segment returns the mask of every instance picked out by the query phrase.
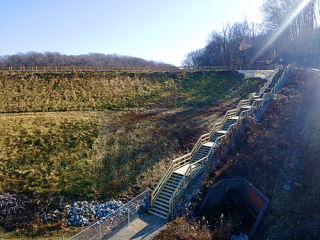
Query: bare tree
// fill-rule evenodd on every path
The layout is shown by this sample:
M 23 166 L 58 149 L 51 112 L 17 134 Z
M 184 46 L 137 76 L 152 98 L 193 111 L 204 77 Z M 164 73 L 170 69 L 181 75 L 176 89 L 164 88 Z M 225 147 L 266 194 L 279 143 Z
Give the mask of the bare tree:
M 297 61 L 301 63 L 311 59 L 315 60 L 315 57 L 319 55 L 319 36 L 318 32 L 319 22 L 319 0 L 311 0 L 308 2 L 301 0 L 264 0 L 262 9 L 264 17 L 264 26 L 267 31 L 274 32 L 279 31 L 279 35 L 273 45 L 274 50 L 276 54 L 276 58 L 285 58 L 286 61 Z
M 66 55 L 55 52 L 49 52 L 41 53 L 33 52 L 29 52 L 24 54 L 20 53 L 12 55 L 8 55 L 0 57 L 0 66 L 5 67 L 14 66 L 12 67 L 29 66 L 89 66 L 128 66 L 132 67 L 137 66 L 172 66 L 172 65 L 154 61 L 149 61 L 139 58 L 127 56 L 120 56 L 115 54 L 111 55 L 107 55 L 98 53 L 92 53 L 75 56 L 73 55 Z

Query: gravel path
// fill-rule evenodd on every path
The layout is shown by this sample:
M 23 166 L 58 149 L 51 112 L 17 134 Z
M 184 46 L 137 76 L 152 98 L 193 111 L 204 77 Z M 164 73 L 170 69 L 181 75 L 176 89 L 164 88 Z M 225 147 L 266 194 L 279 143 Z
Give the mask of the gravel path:
M 166 228 L 168 222 L 165 220 L 157 216 L 147 213 L 142 215 L 137 219 L 132 222 L 126 227 L 110 238 L 108 239 L 112 240 L 116 240 L 137 239 L 142 239 L 146 240 L 154 238 L 162 229 Z

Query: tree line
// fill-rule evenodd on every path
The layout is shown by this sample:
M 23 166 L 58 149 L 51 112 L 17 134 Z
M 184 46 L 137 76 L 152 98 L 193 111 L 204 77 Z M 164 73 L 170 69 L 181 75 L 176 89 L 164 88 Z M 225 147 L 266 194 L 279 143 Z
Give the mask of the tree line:
M 246 67 L 258 65 L 264 65 L 294 62 L 304 66 L 319 66 L 320 54 L 320 31 L 319 24 L 320 20 L 319 13 L 320 5 L 318 0 L 264 0 L 261 10 L 263 14 L 263 23 L 259 25 L 245 20 L 242 22 L 231 25 L 227 24 L 223 26 L 222 31 L 213 31 L 209 36 L 205 47 L 189 53 L 184 58 L 183 65 L 187 67 L 220 65 L 231 66 L 242 66 Z
M 98 53 L 93 53 L 78 55 L 67 55 L 55 52 L 49 52 L 41 53 L 33 52 L 29 52 L 24 54 L 20 53 L 12 55 L 0 56 L 0 67 L 4 67 L 37 66 L 128 66 L 132 67 L 149 66 L 172 66 L 172 65 L 154 61 L 148 61 L 141 58 L 126 56 L 122 56 L 115 54 L 109 55 Z
M 319 67 L 320 63 L 320 0 L 263 0 L 263 4 L 261 10 L 263 14 L 263 24 L 257 24 L 246 21 L 232 24 L 228 23 L 224 25 L 221 31 L 213 31 L 208 37 L 206 46 L 204 48 L 188 53 L 181 64 L 186 67 L 217 66 L 225 66 L 232 67 L 236 66 L 251 67 L 265 65 L 295 62 L 303 66 L 308 66 Z M 172 66 L 172 65 L 154 61 L 148 61 L 141 58 L 134 57 L 95 53 L 84 54 L 75 56 L 73 55 L 66 55 L 55 52 L 48 52 L 42 53 L 30 52 L 25 54 L 21 53 L 12 55 L 0 56 L 0 67 L 41 66 L 127 66 L 133 67 L 138 66 Z

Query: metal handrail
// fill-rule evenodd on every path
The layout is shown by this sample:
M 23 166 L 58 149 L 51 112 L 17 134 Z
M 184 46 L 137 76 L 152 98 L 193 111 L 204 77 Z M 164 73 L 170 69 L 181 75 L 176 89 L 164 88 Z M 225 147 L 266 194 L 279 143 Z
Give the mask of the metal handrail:
M 252 114 L 255 109 L 259 109 L 269 99 L 278 91 L 278 88 L 283 80 L 289 68 L 291 71 L 292 65 L 288 65 L 283 71 L 282 75 L 271 89 L 270 93 L 265 93 L 265 91 L 270 85 L 273 81 L 276 74 L 278 73 L 279 69 L 276 69 L 268 80 L 260 90 L 258 94 L 254 93 L 250 94 L 248 99 L 242 100 L 240 101 L 235 109 L 229 110 L 226 112 L 221 122 L 216 123 L 213 127 L 209 133 L 201 135 L 196 143 L 190 153 L 174 160 L 173 161 L 174 165 L 181 167 L 186 165 L 193 157 L 203 143 L 209 142 L 213 135 L 224 126 L 228 119 L 238 115 L 240 110 L 244 106 L 250 106 L 249 110 L 244 110 L 240 113 L 239 117 L 236 122 L 230 125 L 226 131 L 226 134 L 216 138 L 211 147 L 207 155 L 196 162 L 195 163 L 191 163 L 175 190 L 170 199 L 169 204 L 170 211 L 168 212 L 171 214 L 176 203 L 175 199 L 177 195 L 179 195 L 182 190 L 185 189 L 192 177 L 190 178 L 190 174 L 192 176 L 192 167 L 197 165 L 200 162 L 204 163 L 204 161 L 209 159 L 214 153 L 218 146 L 222 143 L 223 139 L 227 136 L 242 119 Z M 164 175 L 169 179 L 171 172 L 171 164 Z M 185 159 L 181 166 L 181 159 Z M 199 172 L 198 168 L 194 176 Z M 255 100 L 255 98 L 260 98 L 260 100 Z M 161 179 L 162 185 L 164 177 Z M 154 199 L 157 195 L 153 195 Z

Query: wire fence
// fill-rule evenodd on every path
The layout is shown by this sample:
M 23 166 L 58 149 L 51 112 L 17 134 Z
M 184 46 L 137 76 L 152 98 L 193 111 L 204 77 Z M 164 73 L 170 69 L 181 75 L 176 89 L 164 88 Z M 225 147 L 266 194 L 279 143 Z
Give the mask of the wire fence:
M 187 72 L 202 71 L 220 71 L 243 70 L 274 70 L 276 66 L 272 65 L 268 65 L 248 66 L 239 66 L 207 66 L 187 67 L 165 66 L 138 66 L 134 67 L 128 66 L 31 66 L 11 67 L 13 66 L 5 67 L 0 67 L 0 72 L 85 72 L 89 71 L 100 72 L 176 72 L 183 71 Z
M 115 234 L 123 228 L 127 226 L 130 222 L 134 221 L 139 215 L 148 211 L 149 207 L 149 189 L 148 189 L 136 197 L 116 210 L 112 213 L 105 217 L 105 219 L 97 222 L 93 224 L 79 233 L 68 239 L 70 240 L 94 240 L 108 238 Z

